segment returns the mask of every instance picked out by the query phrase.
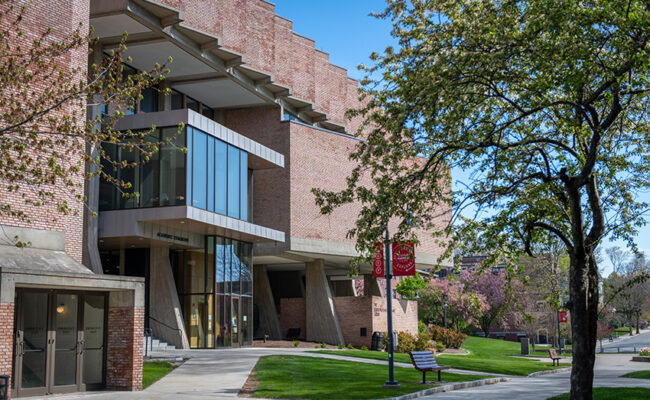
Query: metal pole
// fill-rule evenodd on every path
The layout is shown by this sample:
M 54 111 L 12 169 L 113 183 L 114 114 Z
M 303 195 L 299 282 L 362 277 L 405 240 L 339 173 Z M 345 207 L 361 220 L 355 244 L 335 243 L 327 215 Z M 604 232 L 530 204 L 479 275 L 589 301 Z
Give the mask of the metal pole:
M 447 308 L 448 306 L 445 299 L 443 304 L 444 316 L 444 328 L 447 328 Z
M 557 345 L 560 352 L 560 354 L 562 354 L 562 350 L 560 346 L 560 338 L 561 334 L 560 321 L 560 312 L 558 307 L 557 314 L 557 324 L 558 330 L 557 341 Z
M 386 224 L 385 245 L 384 253 L 385 259 L 386 296 L 387 300 L 387 314 L 388 336 L 388 343 L 389 377 L 388 381 L 385 382 L 384 387 L 391 388 L 399 388 L 400 386 L 399 382 L 395 381 L 394 376 L 394 348 L 393 350 L 394 341 L 392 321 L 392 296 L 391 281 L 392 277 L 390 240 L 388 228 L 388 224 Z

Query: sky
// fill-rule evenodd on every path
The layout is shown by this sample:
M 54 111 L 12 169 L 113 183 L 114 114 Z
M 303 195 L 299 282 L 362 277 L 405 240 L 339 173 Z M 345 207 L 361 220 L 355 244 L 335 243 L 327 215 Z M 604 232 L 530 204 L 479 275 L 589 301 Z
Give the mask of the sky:
M 329 53 L 331 63 L 347 69 L 350 77 L 357 79 L 363 78 L 363 74 L 356 67 L 360 64 L 370 64 L 369 56 L 373 52 L 381 53 L 387 46 L 397 44 L 390 34 L 391 26 L 389 21 L 377 19 L 368 15 L 372 12 L 379 12 L 385 9 L 385 0 L 338 0 L 316 1 L 294 0 L 271 0 L 276 6 L 276 14 L 289 19 L 293 20 L 293 29 L 297 33 L 315 40 L 316 49 Z M 650 226 L 646 226 L 640 231 L 635 240 L 638 247 L 646 253 L 650 252 Z M 468 173 L 464 171 L 452 170 L 452 177 L 455 185 L 467 177 Z M 603 249 L 614 246 L 625 247 L 625 242 L 612 242 L 607 240 L 599 246 Z M 606 259 L 603 266 L 605 277 L 611 272 L 612 266 Z M 650 195 L 646 195 L 646 201 L 650 202 Z

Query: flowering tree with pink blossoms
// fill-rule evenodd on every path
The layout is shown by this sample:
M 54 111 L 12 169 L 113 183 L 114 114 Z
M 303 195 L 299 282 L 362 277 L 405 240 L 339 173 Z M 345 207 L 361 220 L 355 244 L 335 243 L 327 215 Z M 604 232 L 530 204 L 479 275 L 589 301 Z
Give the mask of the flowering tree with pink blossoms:
M 449 327 L 453 327 L 457 331 L 472 323 L 476 320 L 480 319 L 484 312 L 489 310 L 485 296 L 471 291 L 465 290 L 464 284 L 458 280 L 454 279 L 431 279 L 426 287 L 421 291 L 418 303 L 418 311 L 420 320 L 426 323 L 433 323 L 439 325 L 444 325 L 444 303 L 447 302 L 447 318 L 449 323 Z
M 503 323 L 504 317 L 510 313 L 517 313 L 517 294 L 522 292 L 523 284 L 516 278 L 509 278 L 505 270 L 494 272 L 487 270 L 468 269 L 460 272 L 459 281 L 465 290 L 467 290 L 478 293 L 484 300 L 484 310 L 482 314 L 478 319 L 478 324 L 487 338 L 489 335 L 489 331 L 495 322 Z

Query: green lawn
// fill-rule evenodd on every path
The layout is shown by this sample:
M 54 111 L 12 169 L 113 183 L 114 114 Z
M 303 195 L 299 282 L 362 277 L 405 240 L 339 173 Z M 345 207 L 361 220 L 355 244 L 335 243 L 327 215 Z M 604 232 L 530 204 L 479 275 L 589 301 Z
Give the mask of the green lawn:
M 650 370 L 642 370 L 640 371 L 636 371 L 628 373 L 622 376 L 623 377 L 629 378 L 646 379 L 650 379 Z
M 593 388 L 593 400 L 633 400 L 646 399 L 650 398 L 650 389 L 646 388 Z M 548 400 L 570 400 L 569 392 L 562 395 L 549 398 Z
M 468 337 L 462 347 L 468 351 L 470 355 L 450 355 L 444 354 L 435 357 L 440 365 L 449 365 L 455 368 L 492 373 L 511 375 L 527 375 L 533 372 L 555 369 L 570 366 L 569 364 L 563 364 L 558 367 L 553 367 L 550 359 L 534 360 L 506 356 L 510 354 L 519 354 L 521 348 L 519 343 L 494 339 L 474 337 Z M 318 352 L 353 357 L 369 358 L 381 360 L 387 360 L 387 352 L 354 350 L 338 351 L 325 350 Z M 411 363 L 409 355 L 404 353 L 396 354 L 394 360 L 398 362 Z
M 387 366 L 321 358 L 287 355 L 261 357 L 255 368 L 255 378 L 259 383 L 253 394 L 254 397 L 304 399 L 377 399 L 397 396 L 423 390 L 434 386 L 420 384 L 422 377 L 421 372 L 408 368 L 395 367 L 395 379 L 401 383 L 401 389 L 386 389 L 382 387 L 387 378 Z M 484 379 L 489 376 L 451 374 L 442 371 L 442 380 L 448 382 L 457 382 Z M 428 372 L 427 381 L 437 381 L 437 373 Z
M 177 366 L 170 362 L 164 361 L 158 362 L 143 362 L 143 389 L 144 389 L 160 379 L 168 373 L 177 367 Z

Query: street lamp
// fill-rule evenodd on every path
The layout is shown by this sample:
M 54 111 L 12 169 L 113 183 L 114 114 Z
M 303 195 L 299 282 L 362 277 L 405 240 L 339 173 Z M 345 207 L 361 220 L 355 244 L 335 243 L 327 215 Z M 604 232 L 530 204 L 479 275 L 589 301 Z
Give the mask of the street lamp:
M 447 328 L 447 309 L 448 305 L 446 301 L 446 299 L 443 304 L 444 316 L 444 328 Z

